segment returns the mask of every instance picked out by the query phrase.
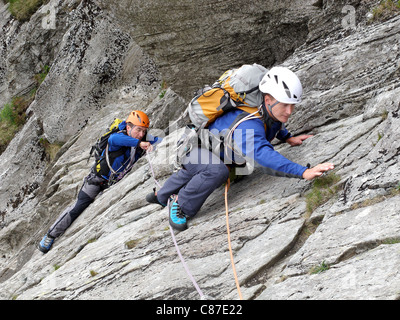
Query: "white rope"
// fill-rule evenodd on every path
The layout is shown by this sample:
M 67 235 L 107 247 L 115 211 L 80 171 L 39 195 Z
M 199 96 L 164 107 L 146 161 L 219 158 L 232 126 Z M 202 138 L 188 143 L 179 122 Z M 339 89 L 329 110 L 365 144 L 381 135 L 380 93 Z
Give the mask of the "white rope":
M 252 119 L 258 119 L 261 117 L 255 115 L 259 112 L 257 111 L 255 112 L 250 114 L 245 117 L 236 123 L 229 132 L 226 137 L 226 142 L 224 147 L 225 149 L 225 154 L 228 155 L 228 148 L 232 150 L 233 153 L 234 151 L 234 149 L 232 145 L 233 135 L 234 130 L 242 123 L 245 121 Z
M 174 244 L 179 257 L 188 276 L 199 294 L 201 299 L 203 300 L 207 299 L 206 297 L 201 290 L 191 273 L 182 255 L 176 240 L 174 232 L 171 226 L 169 226 L 169 227 L 173 241 Z M 147 158 L 152 174 L 154 180 L 157 185 L 161 188 L 160 184 L 155 177 L 155 176 L 152 164 L 148 152 L 146 152 Z M 168 202 L 167 207 L 169 207 L 169 199 Z

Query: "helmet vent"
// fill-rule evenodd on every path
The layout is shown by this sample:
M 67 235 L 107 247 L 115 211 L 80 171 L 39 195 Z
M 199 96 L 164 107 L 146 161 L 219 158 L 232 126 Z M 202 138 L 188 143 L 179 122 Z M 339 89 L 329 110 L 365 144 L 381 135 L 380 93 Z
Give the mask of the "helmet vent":
M 282 81 L 283 86 L 285 90 L 285 92 L 290 99 L 291 97 L 291 93 L 288 87 L 284 81 Z

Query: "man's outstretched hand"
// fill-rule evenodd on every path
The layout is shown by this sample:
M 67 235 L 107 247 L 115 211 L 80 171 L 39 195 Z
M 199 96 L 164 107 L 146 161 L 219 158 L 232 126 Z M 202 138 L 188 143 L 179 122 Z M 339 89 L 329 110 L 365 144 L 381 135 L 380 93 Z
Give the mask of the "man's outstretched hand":
M 303 178 L 307 180 L 311 180 L 315 178 L 319 177 L 324 173 L 330 170 L 333 170 L 334 168 L 334 164 L 330 163 L 321 163 L 323 164 L 318 164 L 318 165 L 312 168 L 305 170 L 303 174 Z
M 291 137 L 286 140 L 287 144 L 288 143 L 292 146 L 298 146 L 302 144 L 304 140 L 308 139 L 309 138 L 314 136 L 312 135 L 299 135 L 301 136 Z
M 148 152 L 151 152 L 152 150 L 153 149 L 151 144 L 149 143 L 151 142 L 140 142 L 139 147 L 140 145 L 140 148 Z

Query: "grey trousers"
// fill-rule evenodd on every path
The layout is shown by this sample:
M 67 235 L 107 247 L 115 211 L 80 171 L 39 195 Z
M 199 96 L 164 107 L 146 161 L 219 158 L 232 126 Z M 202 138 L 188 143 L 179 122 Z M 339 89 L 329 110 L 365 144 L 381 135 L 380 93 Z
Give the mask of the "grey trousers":
M 100 192 L 104 190 L 104 184 L 105 180 L 92 173 L 85 178 L 82 188 L 78 194 L 77 200 L 74 205 L 67 207 L 60 215 L 54 223 L 50 228 L 48 232 L 50 236 L 55 238 L 58 237 L 65 232 L 75 219 L 94 201 L 96 197 Z
M 178 194 L 178 203 L 185 215 L 192 217 L 197 214 L 203 204 L 211 193 L 228 179 L 229 175 L 229 171 L 226 165 L 222 162 L 220 158 L 208 150 L 201 148 L 197 148 L 190 152 L 183 161 L 183 168 L 169 177 L 161 189 L 157 193 L 157 197 L 160 203 L 166 205 L 170 196 L 174 194 Z

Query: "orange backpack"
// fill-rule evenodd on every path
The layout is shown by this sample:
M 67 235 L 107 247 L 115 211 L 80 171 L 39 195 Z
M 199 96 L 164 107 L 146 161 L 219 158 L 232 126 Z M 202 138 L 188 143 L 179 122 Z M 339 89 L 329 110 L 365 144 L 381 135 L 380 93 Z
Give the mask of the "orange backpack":
M 253 114 L 261 104 L 263 99 L 261 91 L 259 89 L 259 83 L 268 70 L 262 66 L 257 64 L 251 65 L 244 65 L 237 69 L 232 69 L 227 71 L 211 86 L 206 86 L 198 91 L 189 104 L 188 109 L 188 114 L 193 125 L 198 129 L 202 129 L 207 127 L 225 112 L 237 108 Z
M 191 101 L 187 109 L 192 124 L 186 126 L 184 134 L 178 142 L 177 147 L 177 155 L 175 163 L 175 169 L 181 168 L 181 161 L 193 148 L 201 143 L 205 147 L 219 156 L 222 146 L 226 154 L 230 149 L 237 155 L 242 155 L 233 150 L 232 143 L 232 134 L 238 124 L 243 121 L 253 118 L 261 118 L 258 109 L 264 99 L 259 88 L 259 83 L 268 70 L 262 66 L 257 64 L 252 65 L 244 65 L 237 69 L 231 69 L 227 71 L 211 86 L 208 85 L 198 91 L 195 96 Z M 230 131 L 223 141 L 208 130 L 201 130 L 206 128 L 225 112 L 235 109 L 235 107 L 246 112 L 239 116 L 231 126 Z M 235 162 L 238 165 L 243 165 L 246 161 L 237 156 Z

